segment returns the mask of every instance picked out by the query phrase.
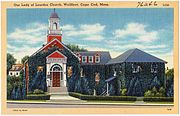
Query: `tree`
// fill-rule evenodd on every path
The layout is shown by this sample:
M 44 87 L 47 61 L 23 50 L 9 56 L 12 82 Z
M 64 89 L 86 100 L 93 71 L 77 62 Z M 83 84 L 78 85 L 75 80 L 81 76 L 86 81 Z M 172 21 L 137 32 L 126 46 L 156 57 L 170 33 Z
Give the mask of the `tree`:
M 174 69 L 172 69 L 174 68 L 170 69 L 166 72 L 166 76 L 167 80 L 169 80 L 173 81 L 174 75 Z
M 8 53 L 7 54 L 7 75 L 8 73 L 11 68 L 14 63 L 15 65 L 16 60 L 12 54 Z
M 29 56 L 28 55 L 24 56 L 21 60 L 21 63 L 24 64 L 24 63 L 28 58 L 29 60 Z
M 71 44 L 67 44 L 69 45 L 65 45 L 73 52 L 80 52 L 87 51 L 87 49 L 81 48 L 77 45 Z

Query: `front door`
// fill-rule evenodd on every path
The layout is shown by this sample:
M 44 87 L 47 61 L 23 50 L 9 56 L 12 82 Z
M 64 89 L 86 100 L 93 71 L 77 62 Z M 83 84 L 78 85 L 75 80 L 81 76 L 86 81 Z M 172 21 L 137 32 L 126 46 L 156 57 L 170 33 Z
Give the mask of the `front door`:
M 60 72 L 53 72 L 53 87 L 60 87 Z

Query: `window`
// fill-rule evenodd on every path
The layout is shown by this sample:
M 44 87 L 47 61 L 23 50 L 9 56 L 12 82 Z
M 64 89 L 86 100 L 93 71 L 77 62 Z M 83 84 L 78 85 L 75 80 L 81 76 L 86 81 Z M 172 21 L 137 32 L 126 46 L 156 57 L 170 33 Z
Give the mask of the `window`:
M 158 65 L 153 63 L 152 65 L 151 63 L 151 73 L 157 73 L 157 69 Z
M 80 70 L 80 77 L 85 77 L 84 71 L 82 67 Z
M 11 71 L 10 75 L 12 76 L 13 75 Z
M 100 62 L 100 56 L 95 56 L 95 62 L 98 63 Z
M 87 57 L 86 56 L 82 56 L 82 61 L 84 64 L 87 60 Z
M 60 65 L 56 64 L 52 66 L 50 70 L 54 72 L 62 72 L 63 70 L 63 69 Z
M 117 73 L 115 69 L 114 72 L 113 76 L 116 77 L 117 75 Z
M 67 73 L 68 77 L 71 77 L 73 73 L 73 69 L 72 66 L 68 66 L 67 69 Z
M 89 60 L 88 58 L 90 64 L 91 63 L 93 62 L 93 56 L 89 56 Z
M 57 23 L 55 21 L 53 24 L 53 30 L 57 30 Z
M 132 73 L 136 73 L 140 72 L 141 68 L 141 67 L 135 64 L 132 64 Z
M 18 73 L 15 74 L 18 75 Z
M 37 70 L 39 71 L 43 71 L 43 67 L 42 66 L 38 66 Z
M 96 72 L 95 75 L 95 80 L 96 84 L 98 84 L 100 80 L 100 73 Z

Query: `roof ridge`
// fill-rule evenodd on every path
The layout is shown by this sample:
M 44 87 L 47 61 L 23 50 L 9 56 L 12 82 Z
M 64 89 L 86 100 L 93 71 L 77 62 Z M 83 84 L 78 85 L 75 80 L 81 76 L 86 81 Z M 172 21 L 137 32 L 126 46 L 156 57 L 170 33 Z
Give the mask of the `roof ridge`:
M 108 51 L 96 51 L 90 50 L 92 51 L 81 51 L 84 52 L 110 52 Z
M 133 50 L 124 61 L 125 63 L 127 59 L 134 53 L 137 48 L 135 48 L 130 50 Z

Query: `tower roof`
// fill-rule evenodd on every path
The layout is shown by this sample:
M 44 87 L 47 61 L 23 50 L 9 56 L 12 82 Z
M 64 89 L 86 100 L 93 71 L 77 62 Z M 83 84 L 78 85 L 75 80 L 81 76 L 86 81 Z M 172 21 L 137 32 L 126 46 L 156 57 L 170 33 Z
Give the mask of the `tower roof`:
M 54 11 L 51 13 L 50 18 L 59 18 L 58 14 L 55 12 L 55 8 Z

